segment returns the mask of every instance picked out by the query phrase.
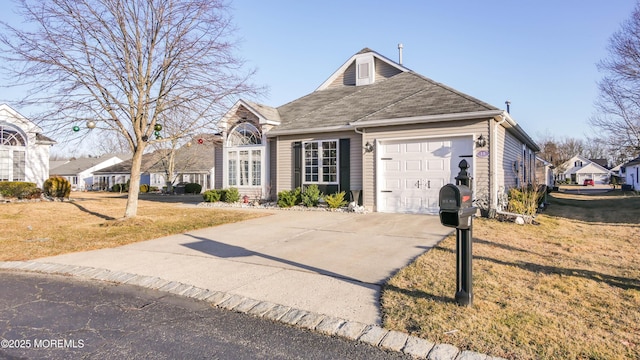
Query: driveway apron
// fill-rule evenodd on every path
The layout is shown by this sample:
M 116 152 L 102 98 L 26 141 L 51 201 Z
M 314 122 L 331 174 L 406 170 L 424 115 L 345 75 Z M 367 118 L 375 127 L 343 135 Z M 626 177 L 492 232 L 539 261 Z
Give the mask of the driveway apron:
M 374 213 L 362 214 L 333 212 L 276 210 L 266 216 L 236 223 L 198 230 L 118 247 L 38 259 L 39 262 L 91 267 L 155 277 L 212 290 L 220 291 L 367 324 L 380 324 L 379 297 L 382 284 L 393 274 L 442 240 L 451 230 L 441 226 L 437 216 Z

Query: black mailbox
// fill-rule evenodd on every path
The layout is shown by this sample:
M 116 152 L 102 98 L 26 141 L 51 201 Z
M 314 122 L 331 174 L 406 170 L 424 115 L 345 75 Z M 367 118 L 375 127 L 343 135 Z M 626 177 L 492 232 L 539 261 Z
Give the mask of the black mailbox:
M 440 189 L 439 198 L 439 203 L 440 209 L 439 214 L 442 225 L 450 227 L 454 227 L 460 229 L 469 229 L 471 222 L 471 218 L 476 212 L 477 208 L 472 205 L 472 192 L 466 185 L 458 185 L 448 184 Z

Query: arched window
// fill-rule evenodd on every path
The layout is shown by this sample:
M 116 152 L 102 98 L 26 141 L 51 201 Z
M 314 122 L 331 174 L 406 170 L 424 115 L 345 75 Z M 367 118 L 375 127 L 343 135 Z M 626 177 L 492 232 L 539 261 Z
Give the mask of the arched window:
M 227 143 L 228 147 L 227 154 L 228 161 L 227 165 L 228 175 L 228 186 L 241 187 L 257 187 L 262 186 L 264 173 L 264 170 L 262 166 L 264 154 L 262 148 L 257 146 L 262 145 L 261 135 L 257 128 L 252 124 L 247 122 L 243 122 L 234 127 L 228 136 Z M 245 148 L 252 146 L 254 148 Z
M 11 127 L 4 125 L 0 125 L 0 145 L 13 146 L 26 146 L 26 141 L 22 134 Z
M 261 137 L 260 133 L 256 127 L 250 123 L 245 122 L 238 125 L 229 133 L 227 143 L 228 146 L 233 147 L 238 146 L 257 145 L 261 144 Z
M 26 153 L 26 140 L 22 133 L 12 126 L 4 124 L 0 124 L 0 181 L 25 181 Z

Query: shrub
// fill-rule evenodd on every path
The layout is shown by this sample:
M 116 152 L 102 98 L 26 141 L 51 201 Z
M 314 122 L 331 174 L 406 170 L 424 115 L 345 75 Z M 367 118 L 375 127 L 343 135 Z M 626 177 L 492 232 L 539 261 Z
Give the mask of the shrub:
M 285 190 L 278 193 L 278 197 L 277 204 L 279 207 L 288 208 L 300 204 L 302 201 L 301 189 L 299 187 L 292 190 Z
M 222 191 L 220 190 L 210 190 L 203 193 L 203 198 L 205 202 L 216 202 L 221 200 Z
M 140 185 L 140 193 L 148 193 L 150 189 L 149 185 L 145 184 L 141 184 L 143 185 Z
M 190 194 L 197 194 L 201 193 L 202 189 L 202 185 L 201 185 L 197 183 L 187 183 L 185 186 L 185 193 Z
M 66 178 L 58 176 L 53 176 L 46 180 L 43 185 L 43 191 L 45 195 L 54 198 L 69 198 L 71 190 L 71 184 Z
M 341 192 L 329 195 L 325 195 L 324 198 L 325 201 L 329 207 L 329 208 L 334 209 L 345 206 L 348 203 L 345 199 L 345 192 L 343 191 Z
M 316 184 L 312 184 L 307 186 L 301 194 L 301 201 L 305 206 L 310 207 L 317 207 L 322 194 Z
M 532 216 L 535 215 L 542 199 L 542 195 L 534 186 L 528 186 L 526 187 L 510 189 L 508 193 L 508 211 L 519 214 Z
M 225 193 L 224 194 L 224 201 L 228 203 L 234 203 L 239 201 L 240 199 L 240 194 L 237 188 L 233 187 L 226 189 Z
M 155 192 L 159 191 L 159 188 L 156 186 L 150 186 L 149 188 L 149 192 Z
M 42 191 L 38 188 L 37 188 L 35 183 L 15 181 L 13 182 L 4 181 L 0 183 L 0 195 L 4 197 L 10 198 L 27 199 L 31 199 L 40 198 Z

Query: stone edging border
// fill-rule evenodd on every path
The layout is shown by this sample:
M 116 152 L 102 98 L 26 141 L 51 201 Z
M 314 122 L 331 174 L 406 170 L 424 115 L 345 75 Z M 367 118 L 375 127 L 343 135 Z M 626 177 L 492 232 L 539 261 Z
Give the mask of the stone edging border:
M 229 293 L 204 289 L 181 283 L 150 276 L 145 276 L 122 272 L 89 267 L 29 261 L 0 261 L 0 269 L 63 275 L 70 275 L 86 279 L 139 286 L 148 289 L 156 290 L 207 302 L 216 307 L 267 319 L 289 325 L 314 331 L 331 336 L 337 336 L 393 351 L 405 353 L 419 359 L 438 360 L 504 360 L 504 359 L 470 351 L 460 351 L 457 347 L 447 344 L 435 344 L 426 340 L 393 330 L 386 330 L 381 327 L 310 312 L 264 301 L 260 301 Z

